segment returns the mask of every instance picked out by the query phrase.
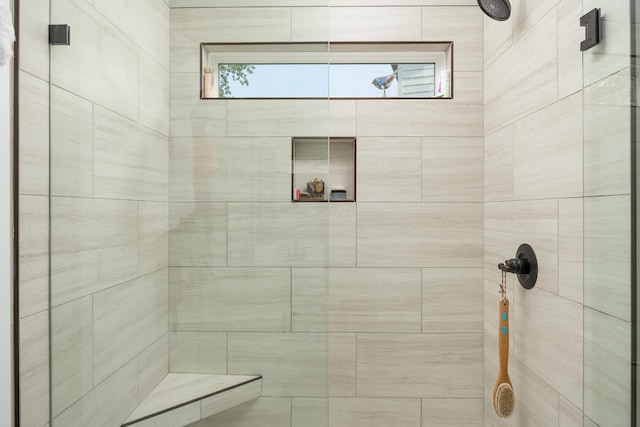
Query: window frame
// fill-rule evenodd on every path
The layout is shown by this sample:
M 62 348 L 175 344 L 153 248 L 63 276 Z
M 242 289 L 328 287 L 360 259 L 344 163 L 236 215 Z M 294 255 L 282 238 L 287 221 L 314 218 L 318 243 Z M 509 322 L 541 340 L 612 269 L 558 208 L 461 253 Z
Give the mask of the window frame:
M 200 43 L 200 100 L 224 100 L 239 99 L 243 100 L 274 99 L 295 99 L 316 100 L 320 99 L 343 100 L 364 99 L 368 100 L 381 99 L 398 100 L 452 99 L 454 94 L 453 63 L 453 41 L 413 41 L 409 42 L 290 42 L 268 43 Z M 417 63 L 435 63 L 436 86 L 441 70 L 448 69 L 451 73 L 449 97 L 330 97 L 231 97 L 227 98 L 213 97 L 204 97 L 204 69 L 210 66 L 215 77 L 213 92 L 218 94 L 218 65 L 227 63 L 244 64 L 281 64 L 285 63 L 300 64 L 310 63 L 345 64 L 396 63 L 404 64 Z

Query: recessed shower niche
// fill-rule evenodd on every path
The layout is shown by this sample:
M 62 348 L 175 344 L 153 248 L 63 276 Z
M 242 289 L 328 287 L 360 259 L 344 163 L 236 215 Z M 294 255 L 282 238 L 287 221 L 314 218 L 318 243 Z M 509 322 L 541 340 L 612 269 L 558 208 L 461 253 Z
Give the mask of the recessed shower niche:
M 293 137 L 292 142 L 292 202 L 355 202 L 356 194 L 356 183 L 355 179 L 356 167 L 356 137 Z

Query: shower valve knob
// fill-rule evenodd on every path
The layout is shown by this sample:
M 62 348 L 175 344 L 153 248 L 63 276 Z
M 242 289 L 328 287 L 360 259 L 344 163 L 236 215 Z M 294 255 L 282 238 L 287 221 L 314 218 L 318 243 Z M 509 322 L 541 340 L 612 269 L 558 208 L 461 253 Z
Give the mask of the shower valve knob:
M 498 264 L 498 268 L 502 271 L 508 273 L 513 273 L 517 275 L 519 281 L 524 288 L 530 289 L 534 286 L 537 279 L 538 271 L 538 265 L 535 253 L 531 247 L 526 244 L 521 244 L 516 253 L 517 258 L 514 258 L 506 260 L 502 263 Z

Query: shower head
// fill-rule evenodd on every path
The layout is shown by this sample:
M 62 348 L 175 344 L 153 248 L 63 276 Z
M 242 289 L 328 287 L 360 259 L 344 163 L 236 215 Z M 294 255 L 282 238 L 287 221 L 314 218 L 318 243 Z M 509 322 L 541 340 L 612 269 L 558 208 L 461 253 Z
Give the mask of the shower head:
M 485 14 L 494 20 L 503 21 L 507 20 L 510 16 L 511 10 L 511 6 L 509 0 L 478 0 L 478 4 Z

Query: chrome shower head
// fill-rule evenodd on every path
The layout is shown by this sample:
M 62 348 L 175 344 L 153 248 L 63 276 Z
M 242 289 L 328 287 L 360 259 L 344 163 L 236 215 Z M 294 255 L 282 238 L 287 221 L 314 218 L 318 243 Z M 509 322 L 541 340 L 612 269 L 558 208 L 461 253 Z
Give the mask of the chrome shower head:
M 478 0 L 478 4 L 485 14 L 494 20 L 503 21 L 507 20 L 510 16 L 511 10 L 511 6 L 509 0 Z

